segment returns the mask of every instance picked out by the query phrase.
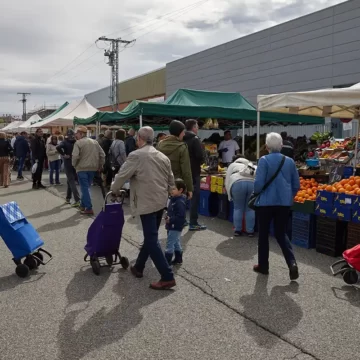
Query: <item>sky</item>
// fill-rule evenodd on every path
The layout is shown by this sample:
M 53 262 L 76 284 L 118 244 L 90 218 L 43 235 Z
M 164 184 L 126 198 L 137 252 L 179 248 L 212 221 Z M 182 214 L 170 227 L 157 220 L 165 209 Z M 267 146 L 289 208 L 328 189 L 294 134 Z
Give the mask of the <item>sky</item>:
M 119 57 L 120 81 L 128 79 L 162 67 L 167 63 L 203 50 L 243 36 L 342 2 L 344 0 L 184 0 L 180 1 L 170 0 L 103 0 L 99 1 L 75 0 L 50 1 L 46 0 L 0 0 L 0 13 L 5 14 L 0 21 L 0 115 L 7 114 L 20 115 L 22 111 L 19 92 L 30 92 L 26 108 L 30 111 L 43 105 L 50 106 L 81 98 L 86 94 L 110 85 L 110 67 L 105 63 L 104 52 L 106 45 L 102 42 L 94 43 L 100 36 L 119 37 L 125 40 L 137 40 L 132 46 L 122 50 Z

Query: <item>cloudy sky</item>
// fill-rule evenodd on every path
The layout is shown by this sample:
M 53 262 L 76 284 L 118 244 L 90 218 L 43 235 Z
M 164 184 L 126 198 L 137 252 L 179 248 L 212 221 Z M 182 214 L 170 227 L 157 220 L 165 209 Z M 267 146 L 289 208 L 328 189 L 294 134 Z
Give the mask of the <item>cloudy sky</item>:
M 174 60 L 251 33 L 341 2 L 344 0 L 169 0 L 100 0 L 64 0 L 60 1 L 46 0 L 0 0 L 0 11 L 3 15 L 0 24 L 0 115 L 6 113 L 21 114 L 22 108 L 17 92 L 31 92 L 28 102 L 28 111 L 43 105 L 59 105 L 64 102 L 79 98 L 88 93 L 109 85 L 110 79 L 110 67 L 104 63 L 103 51 L 104 43 L 93 44 L 99 36 L 121 37 L 128 40 L 137 39 L 134 46 L 123 51 L 120 55 L 120 81 L 157 69 Z

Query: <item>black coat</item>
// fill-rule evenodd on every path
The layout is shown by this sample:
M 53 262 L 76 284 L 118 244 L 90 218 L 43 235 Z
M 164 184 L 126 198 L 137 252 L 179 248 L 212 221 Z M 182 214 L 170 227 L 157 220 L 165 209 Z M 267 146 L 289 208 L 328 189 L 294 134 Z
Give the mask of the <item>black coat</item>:
M 204 160 L 204 153 L 201 141 L 196 135 L 192 132 L 187 131 L 183 139 L 186 144 L 187 144 L 190 158 L 191 168 L 193 179 L 196 177 L 200 176 L 201 170 L 201 165 L 203 164 Z
M 128 156 L 131 152 L 136 150 L 136 142 L 133 136 L 127 136 L 125 140 L 126 155 Z
M 27 155 L 30 151 L 29 144 L 25 137 L 23 136 L 18 136 L 14 144 L 14 148 L 15 156 L 19 158 L 22 157 L 26 157 Z
M 32 159 L 35 160 L 42 161 L 45 159 L 46 155 L 46 147 L 45 142 L 42 137 L 35 136 L 35 137 L 31 142 Z
M 13 150 L 9 141 L 5 139 L 0 139 L 0 157 L 6 157 L 13 156 Z

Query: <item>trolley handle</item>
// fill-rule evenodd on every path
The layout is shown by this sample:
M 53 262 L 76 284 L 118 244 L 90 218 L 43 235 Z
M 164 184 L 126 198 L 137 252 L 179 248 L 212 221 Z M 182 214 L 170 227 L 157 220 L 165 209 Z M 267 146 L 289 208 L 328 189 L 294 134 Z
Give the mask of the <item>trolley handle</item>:
M 120 189 L 119 195 L 115 196 L 113 194 L 111 191 L 106 194 L 104 202 L 104 208 L 108 203 L 110 201 L 108 201 L 111 196 L 111 198 L 113 203 L 116 202 L 122 204 L 123 204 L 125 198 L 126 192 L 127 191 L 121 190 Z M 120 201 L 118 200 L 120 197 Z

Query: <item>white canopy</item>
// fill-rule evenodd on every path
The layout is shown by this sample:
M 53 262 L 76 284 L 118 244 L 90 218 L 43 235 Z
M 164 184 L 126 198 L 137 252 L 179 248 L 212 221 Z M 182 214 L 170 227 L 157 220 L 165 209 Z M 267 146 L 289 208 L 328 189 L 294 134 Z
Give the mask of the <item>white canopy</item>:
M 38 114 L 34 114 L 26 121 L 22 123 L 19 127 L 19 131 L 24 131 L 28 129 L 30 129 L 30 125 L 34 124 L 41 120 L 41 118 Z
M 360 83 L 347 88 L 332 88 L 319 90 L 299 92 L 291 92 L 279 94 L 261 95 L 257 95 L 258 111 L 277 112 L 304 115 L 339 118 L 355 119 L 359 119 L 360 95 Z
M 57 113 L 52 116 L 48 117 L 46 120 L 37 122 L 37 123 L 30 126 L 30 128 L 40 128 L 58 126 L 62 126 L 69 127 L 73 126 L 73 121 L 75 116 L 81 118 L 86 118 L 90 117 L 95 114 L 98 110 L 87 102 L 87 101 L 84 97 L 82 100 L 78 100 L 73 102 L 68 105 L 63 109 Z
M 12 122 L 8 125 L 1 129 L 0 130 L 0 131 L 9 132 L 17 132 L 17 128 L 22 124 L 23 124 L 23 121 L 14 121 Z

